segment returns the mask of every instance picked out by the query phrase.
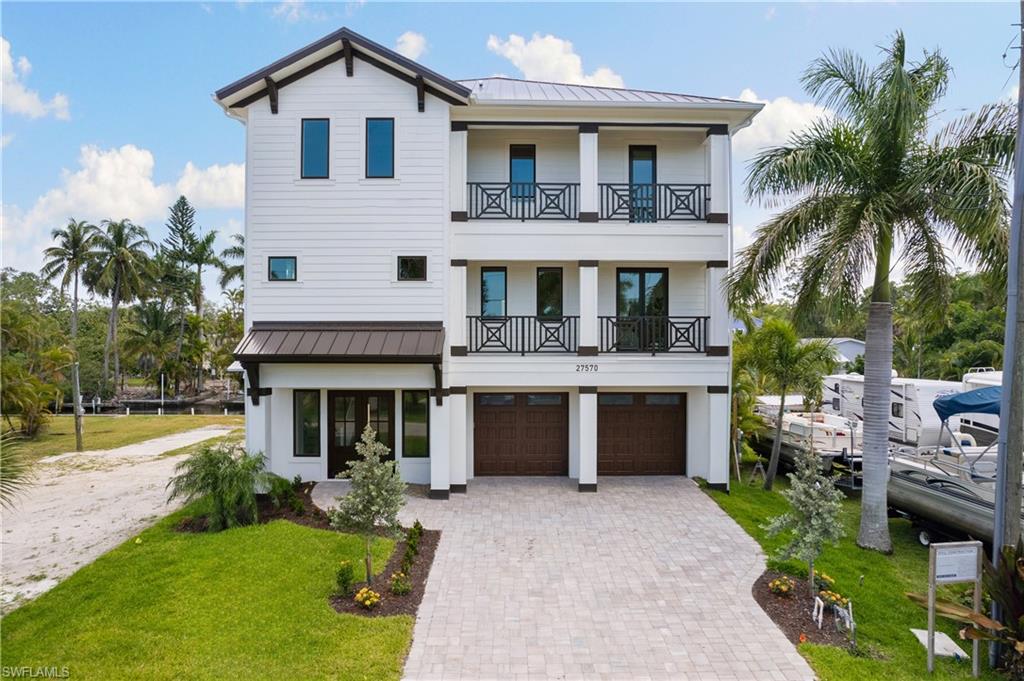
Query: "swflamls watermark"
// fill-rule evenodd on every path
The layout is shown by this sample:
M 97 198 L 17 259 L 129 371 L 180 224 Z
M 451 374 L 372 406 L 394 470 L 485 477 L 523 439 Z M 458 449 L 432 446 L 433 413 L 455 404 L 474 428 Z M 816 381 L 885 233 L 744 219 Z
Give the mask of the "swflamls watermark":
M 29 679 L 66 679 L 70 677 L 70 672 L 67 666 L 12 666 L 4 665 L 0 667 L 0 678 L 9 678 L 14 679 L 18 678 Z

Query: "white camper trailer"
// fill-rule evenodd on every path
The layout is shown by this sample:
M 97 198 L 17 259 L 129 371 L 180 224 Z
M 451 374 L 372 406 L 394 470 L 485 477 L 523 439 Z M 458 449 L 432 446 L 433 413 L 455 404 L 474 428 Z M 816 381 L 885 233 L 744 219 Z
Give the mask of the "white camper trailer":
M 960 415 L 960 430 L 974 438 L 978 445 L 986 446 L 997 440 L 1000 416 L 990 414 L 973 414 L 969 413 Z M 963 376 L 962 390 L 965 392 L 976 389 L 993 386 L 1001 386 L 1003 377 L 1002 371 L 998 371 L 991 367 L 975 367 Z
M 855 373 L 849 374 L 835 374 L 824 377 L 822 411 L 828 414 L 836 415 L 859 422 L 863 422 L 863 414 L 861 402 L 863 391 L 863 376 Z

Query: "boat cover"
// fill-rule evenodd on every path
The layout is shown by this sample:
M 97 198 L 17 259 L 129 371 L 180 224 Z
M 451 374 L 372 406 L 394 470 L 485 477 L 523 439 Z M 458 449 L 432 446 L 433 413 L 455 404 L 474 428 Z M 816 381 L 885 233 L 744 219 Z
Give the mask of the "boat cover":
M 963 413 L 975 413 L 999 415 L 1001 400 L 1001 386 L 991 386 L 964 392 L 941 396 L 934 400 L 933 407 L 942 421 L 946 421 L 952 416 Z

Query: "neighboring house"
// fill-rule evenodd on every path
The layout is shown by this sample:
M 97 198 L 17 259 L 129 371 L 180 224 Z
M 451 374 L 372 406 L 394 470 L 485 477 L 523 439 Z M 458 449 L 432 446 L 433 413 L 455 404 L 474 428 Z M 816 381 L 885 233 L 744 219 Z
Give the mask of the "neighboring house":
M 818 340 L 828 343 L 836 352 L 836 358 L 839 363 L 838 369 L 841 374 L 844 370 L 842 366 L 846 363 L 855 361 L 857 357 L 865 355 L 865 342 L 857 339 L 846 337 L 839 337 L 835 338 L 816 338 L 804 339 L 804 341 Z
M 721 287 L 731 255 L 730 138 L 749 123 L 761 105 L 709 97 L 493 78 L 453 81 L 344 28 L 216 92 L 216 103 L 246 126 L 246 334 L 235 353 L 245 372 L 247 448 L 267 454 L 271 471 L 318 481 L 343 471 L 367 422 L 391 448 L 406 481 L 426 484 L 437 499 L 465 490 L 476 475 L 553 475 L 577 480 L 580 491 L 594 491 L 600 475 L 658 474 L 700 476 L 715 485 L 727 486 L 731 321 Z

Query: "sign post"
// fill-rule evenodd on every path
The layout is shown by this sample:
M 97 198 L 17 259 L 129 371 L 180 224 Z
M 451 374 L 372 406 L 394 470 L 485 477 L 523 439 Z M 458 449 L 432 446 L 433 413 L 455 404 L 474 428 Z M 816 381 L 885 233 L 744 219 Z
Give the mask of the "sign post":
M 964 541 L 958 542 L 934 543 L 930 544 L 929 559 L 928 623 L 927 640 L 927 668 L 929 673 L 934 672 L 935 628 L 935 609 L 937 585 L 944 584 L 974 582 L 973 609 L 974 613 L 980 613 L 982 592 L 981 580 L 983 547 L 981 541 Z M 980 674 L 979 641 L 975 638 L 972 642 L 972 674 L 977 678 Z

